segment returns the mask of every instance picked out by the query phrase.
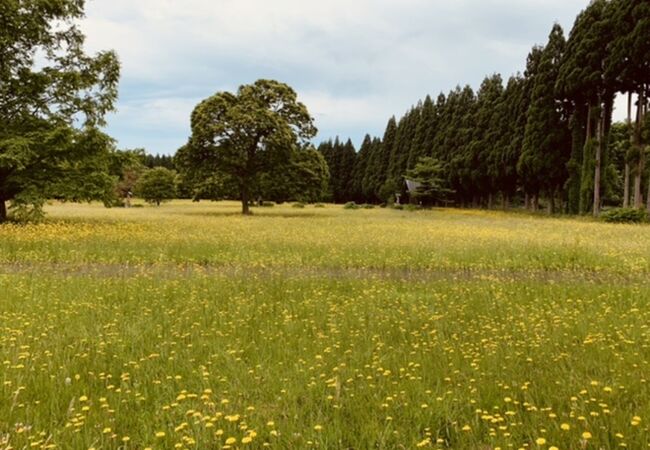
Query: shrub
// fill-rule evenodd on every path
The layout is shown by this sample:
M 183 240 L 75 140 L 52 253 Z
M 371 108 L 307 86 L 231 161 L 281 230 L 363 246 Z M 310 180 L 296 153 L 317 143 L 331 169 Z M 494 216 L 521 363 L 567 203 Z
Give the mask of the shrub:
M 293 208 L 301 208 L 299 209 L 305 208 L 305 204 L 301 202 L 297 202 L 292 205 Z
M 602 215 L 602 219 L 606 222 L 611 223 L 640 223 L 648 221 L 648 215 L 646 211 L 642 209 L 628 208 L 617 208 L 606 212 Z
M 418 205 L 408 204 L 404 206 L 404 210 L 409 211 L 416 211 L 422 209 L 422 207 Z
M 261 207 L 274 207 L 275 205 L 275 203 L 270 201 L 263 201 L 258 205 Z
M 403 210 L 404 208 L 405 207 L 401 204 L 395 204 L 391 207 L 394 209 L 399 210 Z
M 344 209 L 353 210 L 359 209 L 361 207 L 354 202 L 349 202 L 344 205 Z
M 315 206 L 313 207 L 318 208 L 325 208 L 325 205 L 322 203 L 317 203 L 313 205 Z
M 375 207 L 375 205 L 369 204 L 364 204 L 360 206 L 364 209 L 374 209 Z

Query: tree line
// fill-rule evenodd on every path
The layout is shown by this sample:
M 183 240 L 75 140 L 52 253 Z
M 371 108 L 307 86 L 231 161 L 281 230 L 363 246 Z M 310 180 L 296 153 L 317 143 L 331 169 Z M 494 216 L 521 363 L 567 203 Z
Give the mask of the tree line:
M 428 96 L 399 119 L 390 118 L 382 138 L 366 136 L 357 153 L 350 141 L 327 141 L 318 146 L 330 166 L 331 180 L 328 192 L 332 201 L 386 202 L 397 193 L 406 194 L 405 175 L 416 168 L 422 158 L 431 158 L 440 165 L 446 188 L 445 200 L 459 206 L 492 207 L 498 203 L 505 208 L 516 201 L 535 211 L 544 203 L 550 212 L 599 214 L 603 204 L 642 207 L 645 193 L 650 211 L 650 178 L 646 162 L 650 137 L 650 116 L 647 112 L 650 89 L 650 3 L 645 0 L 594 0 L 578 16 L 567 38 L 559 24 L 553 26 L 546 45 L 533 47 L 528 56 L 524 73 L 513 75 L 505 82 L 499 73 L 486 77 L 476 93 L 470 86 L 458 87 L 434 99 Z M 624 95 L 628 100 L 627 119 L 624 123 L 612 123 L 615 95 Z
M 645 195 L 650 210 L 650 176 L 647 162 L 650 139 L 650 3 L 646 0 L 594 0 L 578 16 L 567 38 L 559 25 L 553 25 L 546 45 L 531 48 L 524 72 L 504 80 L 498 73 L 486 77 L 476 93 L 469 85 L 420 101 L 399 119 L 390 118 L 382 137 L 366 136 L 358 152 L 350 140 L 325 141 L 316 150 L 310 142 L 317 133 L 313 119 L 292 88 L 275 80 L 259 80 L 232 92 L 219 92 L 199 103 L 191 114 L 191 135 L 174 157 L 146 155 L 142 150 L 117 150 L 113 139 L 102 131 L 106 114 L 114 109 L 120 73 L 118 57 L 112 50 L 89 55 L 84 52 L 84 36 L 79 27 L 86 3 L 82 0 L 11 0 L 0 3 L 0 165 L 0 222 L 6 220 L 9 206 L 15 217 L 39 218 L 46 198 L 77 201 L 101 200 L 108 206 L 127 204 L 132 194 L 140 194 L 155 204 L 174 196 L 197 199 L 240 198 L 243 212 L 248 214 L 250 203 L 266 200 L 278 201 L 386 203 L 397 194 L 406 194 L 406 179 L 413 184 L 417 201 L 479 207 L 519 205 L 535 210 L 544 205 L 552 212 L 599 214 L 604 205 L 643 207 Z M 627 121 L 611 123 L 615 96 L 627 97 Z

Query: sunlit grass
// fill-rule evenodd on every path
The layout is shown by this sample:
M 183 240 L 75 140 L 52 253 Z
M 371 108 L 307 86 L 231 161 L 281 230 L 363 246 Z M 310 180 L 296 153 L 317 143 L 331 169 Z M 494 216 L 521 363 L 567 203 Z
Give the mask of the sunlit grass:
M 648 448 L 649 393 L 650 235 L 649 228 L 491 212 L 447 210 L 412 212 L 379 209 L 347 211 L 337 207 L 295 209 L 288 205 L 256 209 L 253 217 L 238 216 L 239 204 L 178 202 L 158 207 L 107 210 L 95 205 L 51 205 L 46 224 L 0 226 L 0 448 L 262 448 L 355 448 L 552 449 Z

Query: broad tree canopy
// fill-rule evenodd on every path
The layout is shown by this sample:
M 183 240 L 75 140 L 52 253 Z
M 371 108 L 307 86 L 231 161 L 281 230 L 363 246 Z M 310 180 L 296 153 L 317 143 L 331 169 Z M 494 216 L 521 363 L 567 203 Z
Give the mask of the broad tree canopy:
M 305 105 L 297 101 L 297 95 L 288 85 L 272 80 L 259 80 L 252 84 L 240 86 L 236 94 L 221 92 L 201 102 L 192 113 L 191 120 L 192 134 L 188 143 L 178 154 L 181 167 L 190 172 L 203 174 L 200 178 L 220 178 L 226 186 L 233 184 L 238 188 L 242 203 L 242 212 L 248 215 L 250 198 L 259 176 L 270 171 L 290 158 L 292 151 L 304 147 L 317 132 Z

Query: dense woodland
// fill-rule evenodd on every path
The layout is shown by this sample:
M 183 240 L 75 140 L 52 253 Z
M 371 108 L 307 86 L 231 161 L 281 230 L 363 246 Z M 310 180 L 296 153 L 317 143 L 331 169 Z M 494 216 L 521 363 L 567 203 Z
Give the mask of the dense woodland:
M 505 80 L 498 74 L 487 76 L 476 93 L 470 86 L 459 87 L 434 99 L 428 96 L 399 119 L 389 118 L 383 138 L 367 136 L 357 153 L 351 143 L 337 140 L 322 143 L 319 148 L 329 164 L 331 179 L 328 195 L 335 202 L 354 201 L 376 203 L 389 201 L 398 192 L 405 193 L 404 175 L 423 157 L 433 157 L 441 163 L 452 202 L 459 206 L 506 207 L 516 202 L 536 211 L 543 204 L 550 212 L 583 213 L 592 212 L 597 215 L 604 205 L 643 207 L 644 193 L 650 210 L 650 185 L 646 162 L 650 135 L 650 117 L 647 113 L 650 90 L 650 3 L 646 0 L 594 0 L 577 18 L 567 38 L 559 24 L 553 26 L 546 45 L 532 48 L 527 58 L 525 71 Z M 629 103 L 626 123 L 612 123 L 613 106 L 616 95 L 626 96 Z

